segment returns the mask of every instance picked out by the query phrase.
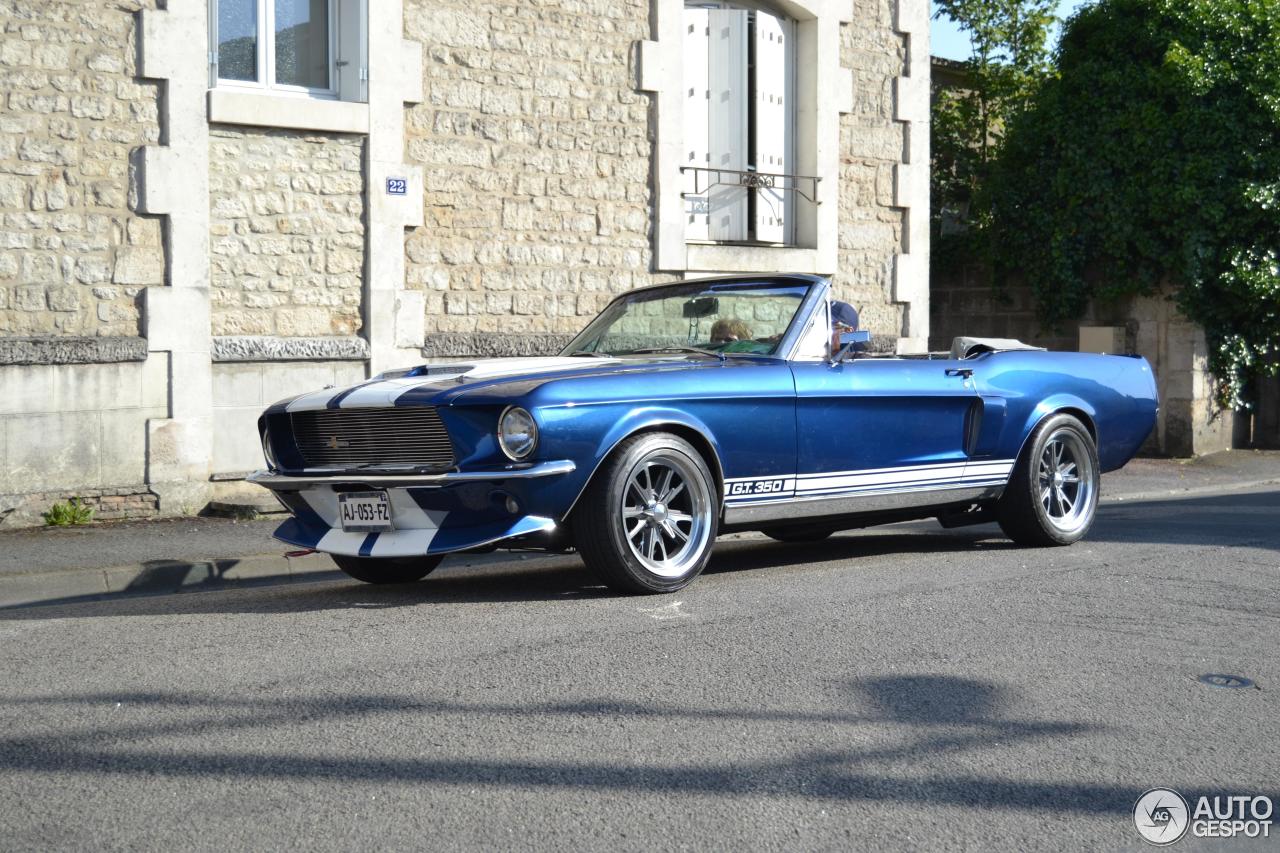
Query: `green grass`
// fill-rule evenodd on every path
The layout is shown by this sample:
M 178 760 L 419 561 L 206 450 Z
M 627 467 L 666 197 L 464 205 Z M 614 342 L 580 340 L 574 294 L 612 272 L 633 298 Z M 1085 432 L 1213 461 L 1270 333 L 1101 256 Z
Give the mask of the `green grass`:
M 56 503 L 47 511 L 42 514 L 47 526 L 71 526 L 87 524 L 92 520 L 94 512 L 93 508 L 87 505 L 79 497 L 73 497 L 66 503 Z

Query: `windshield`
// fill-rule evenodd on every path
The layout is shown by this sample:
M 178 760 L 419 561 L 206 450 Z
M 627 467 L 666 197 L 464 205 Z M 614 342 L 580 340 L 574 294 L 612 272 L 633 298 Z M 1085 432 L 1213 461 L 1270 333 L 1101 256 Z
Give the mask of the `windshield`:
M 810 288 L 808 284 L 748 283 L 714 283 L 702 282 L 641 291 L 611 303 L 561 354 L 566 355 L 589 353 L 614 356 L 660 352 L 702 351 L 714 354 L 775 355 L 780 342 L 793 320 Z

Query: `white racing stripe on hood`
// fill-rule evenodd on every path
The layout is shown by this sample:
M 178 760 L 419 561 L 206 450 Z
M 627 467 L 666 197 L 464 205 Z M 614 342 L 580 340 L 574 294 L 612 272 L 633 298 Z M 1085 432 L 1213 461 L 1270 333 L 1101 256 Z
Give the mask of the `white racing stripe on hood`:
M 469 380 L 481 380 L 503 376 L 512 375 L 567 371 L 592 365 L 596 360 L 588 357 L 525 357 L 523 358 L 488 359 L 472 361 L 470 369 L 460 375 Z
M 462 364 L 437 365 L 448 370 L 430 375 L 386 379 L 344 389 L 330 389 L 303 395 L 287 405 L 289 412 L 325 409 L 330 401 L 344 394 L 338 408 L 391 407 L 403 393 L 427 385 L 438 385 L 445 382 L 455 385 L 507 376 L 563 372 L 591 366 L 598 360 L 581 357 L 526 357 L 522 358 L 487 359 Z

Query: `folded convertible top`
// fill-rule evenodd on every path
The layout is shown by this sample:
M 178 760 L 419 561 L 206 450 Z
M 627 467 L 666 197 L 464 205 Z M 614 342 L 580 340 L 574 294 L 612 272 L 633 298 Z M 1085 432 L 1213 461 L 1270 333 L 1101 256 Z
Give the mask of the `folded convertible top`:
M 952 359 L 964 359 L 971 358 L 986 352 L 1010 351 L 1015 350 L 1044 351 L 1046 348 L 1029 345 L 1014 339 L 967 337 L 954 337 L 950 353 Z

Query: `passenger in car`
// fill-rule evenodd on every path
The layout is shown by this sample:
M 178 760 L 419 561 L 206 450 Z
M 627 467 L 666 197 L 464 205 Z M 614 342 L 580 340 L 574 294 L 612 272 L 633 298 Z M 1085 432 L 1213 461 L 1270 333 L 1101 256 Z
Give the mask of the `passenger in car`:
M 743 321 L 737 318 L 722 318 L 715 321 L 710 332 L 710 343 L 715 344 L 725 344 L 751 338 L 751 332 L 749 326 Z

